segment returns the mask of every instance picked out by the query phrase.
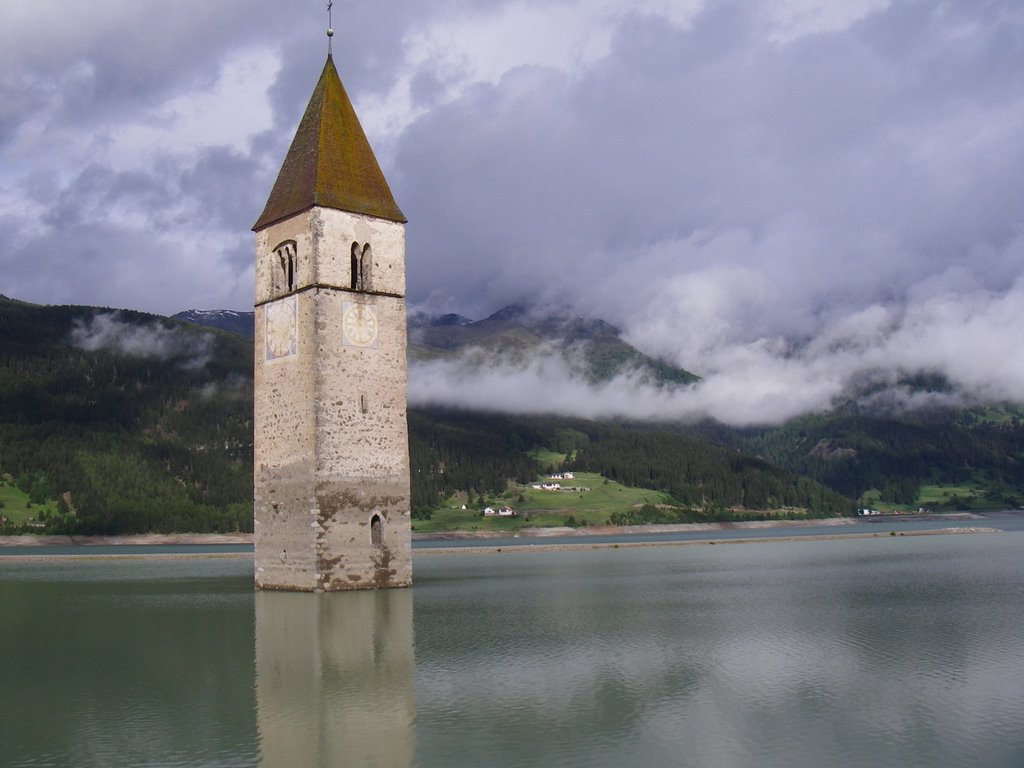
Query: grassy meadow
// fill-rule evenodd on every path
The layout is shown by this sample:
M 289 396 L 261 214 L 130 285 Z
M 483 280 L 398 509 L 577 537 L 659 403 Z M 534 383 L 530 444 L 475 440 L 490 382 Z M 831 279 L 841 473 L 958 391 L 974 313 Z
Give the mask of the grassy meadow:
M 984 485 L 976 483 L 963 483 L 959 484 L 940 484 L 922 485 L 913 504 L 900 504 L 881 500 L 881 493 L 876 488 L 867 492 L 859 499 L 859 505 L 884 512 L 915 512 L 921 509 L 937 512 L 1007 509 L 1016 505 L 997 495 Z
M 512 483 L 503 495 L 486 497 L 482 503 L 475 498 L 470 506 L 465 494 L 456 494 L 446 507 L 435 510 L 430 520 L 413 520 L 414 532 L 432 532 L 448 530 L 487 531 L 513 531 L 526 527 L 552 527 L 570 525 L 605 525 L 611 513 L 650 504 L 660 504 L 669 502 L 665 494 L 650 489 L 630 488 L 609 480 L 598 474 L 580 472 L 569 480 L 555 480 L 563 485 L 588 488 L 581 492 L 535 490 L 528 485 Z M 485 506 L 509 506 L 519 514 L 514 518 L 483 518 L 480 513 Z M 537 483 L 548 482 L 545 478 L 538 478 Z
M 28 495 L 17 488 L 12 480 L 6 480 L 0 483 L 0 515 L 6 515 L 12 525 L 19 526 L 38 523 L 41 516 L 44 518 L 57 512 L 57 503 L 51 499 L 44 504 L 30 504 Z

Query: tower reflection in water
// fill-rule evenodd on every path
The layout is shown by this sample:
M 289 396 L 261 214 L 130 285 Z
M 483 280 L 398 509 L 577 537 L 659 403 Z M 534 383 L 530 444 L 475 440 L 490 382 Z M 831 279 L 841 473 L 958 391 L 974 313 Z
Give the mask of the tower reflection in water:
M 400 767 L 413 765 L 415 708 L 413 693 L 414 658 L 411 589 L 383 590 L 320 594 L 258 592 L 255 597 L 257 722 L 260 744 L 260 766 L 356 765 Z

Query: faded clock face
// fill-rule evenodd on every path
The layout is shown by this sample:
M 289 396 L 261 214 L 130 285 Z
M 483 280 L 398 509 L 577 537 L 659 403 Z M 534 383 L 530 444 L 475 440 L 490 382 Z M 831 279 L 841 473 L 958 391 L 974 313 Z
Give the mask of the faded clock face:
M 371 346 L 376 342 L 378 333 L 378 324 L 374 306 L 357 303 L 352 303 L 345 306 L 343 317 L 343 332 L 346 341 L 352 345 L 365 347 Z
M 296 310 L 294 297 L 290 297 L 266 306 L 266 360 L 272 360 L 287 357 L 295 353 L 296 331 Z

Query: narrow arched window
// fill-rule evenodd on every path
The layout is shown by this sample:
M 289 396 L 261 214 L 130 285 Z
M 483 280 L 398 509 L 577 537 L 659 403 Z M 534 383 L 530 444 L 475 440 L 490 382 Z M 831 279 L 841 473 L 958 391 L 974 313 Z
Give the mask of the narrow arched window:
M 350 286 L 352 290 L 367 291 L 372 290 L 372 251 L 370 245 L 353 242 L 351 248 L 350 262 L 351 276 Z
M 381 548 L 383 545 L 383 525 L 381 517 L 375 513 L 371 520 L 371 543 L 374 548 Z
M 273 287 L 278 290 L 294 291 L 296 286 L 297 246 L 295 240 L 286 240 L 274 248 L 277 261 L 276 268 L 277 276 L 273 281 Z

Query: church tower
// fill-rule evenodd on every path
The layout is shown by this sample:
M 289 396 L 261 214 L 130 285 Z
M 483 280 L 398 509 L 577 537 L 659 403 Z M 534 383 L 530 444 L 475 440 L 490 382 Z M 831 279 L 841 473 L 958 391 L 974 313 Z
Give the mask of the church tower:
M 410 479 L 406 409 L 406 331 L 404 245 L 404 216 L 396 204 L 329 55 L 261 216 L 256 222 L 254 424 L 255 583 L 261 589 L 308 591 L 401 587 L 411 585 Z

